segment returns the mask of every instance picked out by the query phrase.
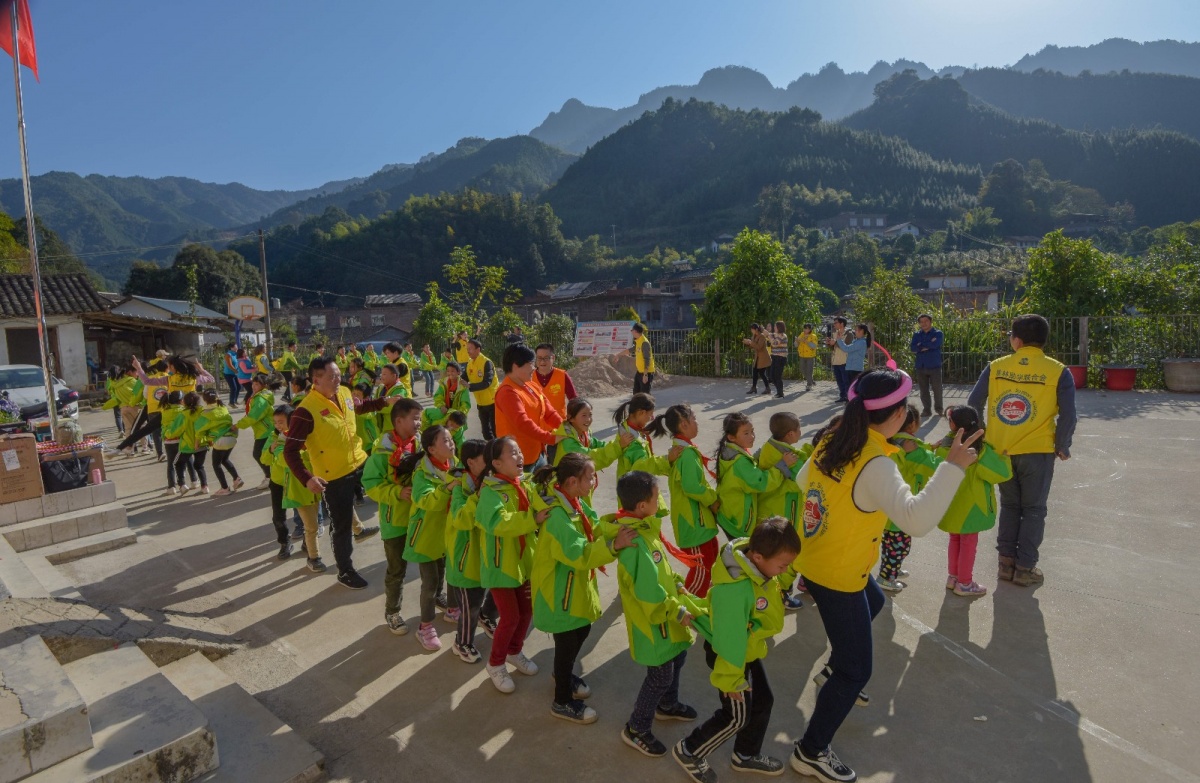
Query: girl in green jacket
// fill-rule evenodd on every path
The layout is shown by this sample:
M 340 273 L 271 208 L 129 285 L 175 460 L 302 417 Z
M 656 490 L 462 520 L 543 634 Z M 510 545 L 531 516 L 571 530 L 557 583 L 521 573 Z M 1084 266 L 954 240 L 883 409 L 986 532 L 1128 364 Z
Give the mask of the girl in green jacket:
M 180 446 L 181 434 L 186 422 L 184 409 L 182 404 L 183 394 L 177 390 L 167 394 L 161 409 L 161 423 L 164 449 L 166 453 L 168 488 L 163 495 L 176 497 L 192 488 L 184 482 L 183 472 L 185 467 L 189 470 L 190 481 L 194 484 L 197 479 L 194 467 L 191 466 L 190 461 L 180 461 Z
M 672 462 L 682 451 L 674 445 L 666 457 L 654 455 L 652 439 L 645 429 L 655 417 L 655 400 L 650 394 L 638 392 L 614 411 L 613 418 L 618 430 L 618 435 L 629 435 L 630 441 L 624 446 L 617 462 L 617 475 L 622 476 L 634 470 L 644 471 L 653 475 L 669 476 Z M 659 495 L 658 516 L 665 517 L 670 513 L 665 500 Z
M 450 471 L 453 466 L 455 453 L 450 433 L 443 427 L 435 426 L 423 431 L 420 438 L 421 448 L 414 453 L 405 455 L 396 467 L 395 474 L 402 483 L 408 478 L 412 484 L 410 517 L 403 557 L 405 561 L 418 564 L 421 576 L 419 641 L 426 650 L 435 651 L 442 647 L 433 623 L 436 615 L 436 597 L 440 591 L 445 575 L 445 527 L 451 501 Z M 447 621 L 458 622 L 456 596 L 452 593 L 446 613 Z
M 779 488 L 785 479 L 792 480 L 799 458 L 795 452 L 784 453 L 777 464 L 765 470 L 759 468 L 750 452 L 755 442 L 755 432 L 750 419 L 743 413 L 730 413 L 723 419 L 722 436 L 716 454 L 717 489 L 720 501 L 717 522 L 731 540 L 747 536 L 759 520 L 757 499 L 759 494 Z
M 624 449 L 637 438 L 633 432 L 623 429 L 619 430 L 617 437 L 609 441 L 594 436 L 590 433 L 593 422 L 593 409 L 591 404 L 586 398 L 578 397 L 567 403 L 565 420 L 558 430 L 563 437 L 556 448 L 554 464 L 557 465 L 566 454 L 577 453 L 587 456 L 593 461 L 596 471 L 602 470 L 618 460 Z M 593 492 L 589 491 L 585 498 L 590 506 Z
M 264 463 L 261 458 L 268 437 L 274 430 L 272 421 L 275 409 L 275 396 L 274 392 L 282 388 L 282 382 L 262 373 L 256 373 L 251 380 L 251 396 L 248 402 L 246 415 L 236 423 L 237 429 L 252 429 L 254 440 L 253 457 L 263 469 L 264 478 L 257 490 L 269 489 L 271 483 L 269 462 Z
M 697 561 L 689 569 L 684 585 L 687 591 L 701 598 L 706 596 L 711 585 L 712 569 L 718 553 L 716 511 L 719 506 L 718 496 L 710 481 L 710 477 L 715 477 L 709 466 L 709 460 L 693 442 L 699 431 L 698 421 L 688 405 L 673 405 L 648 425 L 647 432 L 656 437 L 671 434 L 673 445 L 681 447 L 683 451 L 671 466 L 669 478 L 670 502 L 670 517 L 673 523 L 675 543 Z
M 531 591 L 529 582 L 538 527 L 544 522 L 549 512 L 528 481 L 523 478 L 523 456 L 515 438 L 505 436 L 490 441 L 485 452 L 485 466 L 476 513 L 476 524 L 481 529 L 482 553 L 481 584 L 489 589 L 500 613 L 487 668 L 490 679 L 501 693 L 510 693 L 516 689 L 506 664 L 512 664 L 521 674 L 534 675 L 538 670 L 537 665 L 523 654 L 523 645 L 532 617 Z
M 889 456 L 897 465 L 901 475 L 914 495 L 919 494 L 943 459 L 935 454 L 933 448 L 915 436 L 921 423 L 920 409 L 909 403 L 905 421 L 900 431 L 889 440 L 890 444 L 898 448 Z M 877 582 L 881 588 L 890 592 L 898 592 L 908 586 L 899 578 L 909 574 L 901 567 L 911 549 L 912 537 L 905 533 L 889 519 L 881 540 L 881 562 Z
M 534 627 L 553 635 L 555 693 L 550 714 L 582 725 L 597 721 L 597 713 L 582 702 L 591 691 L 584 681 L 573 673 L 574 665 L 595 621 L 601 617 L 602 610 L 595 572 L 616 559 L 618 551 L 632 545 L 636 532 L 629 526 L 601 531 L 598 517 L 585 499 L 595 483 L 596 469 L 592 460 L 583 454 L 571 453 L 563 456 L 555 466 L 545 466 L 534 473 L 533 481 L 542 491 L 550 511 L 539 535 L 531 576 Z
M 204 464 L 211 442 L 202 436 L 197 434 L 196 425 L 203 409 L 203 402 L 200 393 L 192 391 L 184 395 L 182 400 L 183 412 L 170 428 L 164 430 L 164 437 L 175 437 L 179 438 L 179 456 L 176 462 L 181 497 L 194 488 L 182 483 L 182 468 L 187 468 L 190 473 L 193 469 L 199 478 L 199 491 L 203 494 L 209 494 L 207 475 Z
M 995 494 L 995 485 L 1011 479 L 1013 474 L 1010 458 L 998 452 L 982 440 L 977 441 L 978 459 L 966 469 L 966 474 L 939 527 L 949 533 L 947 589 L 952 589 L 957 596 L 976 597 L 986 595 L 987 589 L 974 581 L 972 573 L 980 532 L 991 528 L 996 524 L 997 508 Z M 954 442 L 955 434 L 961 430 L 964 439 L 982 428 L 977 411 L 969 406 L 960 406 L 946 412 L 951 431 L 938 447 L 937 454 L 944 459 Z
M 230 460 L 232 450 L 236 443 L 237 430 L 234 426 L 228 409 L 222 402 L 219 394 L 210 388 L 201 394 L 204 406 L 195 420 L 194 427 L 198 443 L 207 442 L 212 444 L 213 456 L 212 464 L 221 487 L 213 496 L 222 496 L 232 494 L 245 484 Z M 231 489 L 224 475 L 224 470 L 228 470 L 234 480 Z
M 288 559 L 292 553 L 292 545 L 287 523 L 286 511 L 283 505 L 286 484 L 289 473 L 286 463 L 282 457 L 288 420 L 294 409 L 290 405 L 282 404 L 273 410 L 273 427 L 264 440 L 264 446 L 257 460 L 268 472 L 272 517 L 272 523 L 277 535 L 277 541 L 280 545 L 279 559 Z
M 476 663 L 482 658 L 473 644 L 486 591 L 480 581 L 480 535 L 475 523 L 475 513 L 478 502 L 478 491 L 485 466 L 484 453 L 487 443 L 477 438 L 464 442 L 458 451 L 461 468 L 452 470 L 450 509 L 446 525 L 446 582 L 458 596 L 459 616 L 456 638 L 451 650 L 466 663 Z

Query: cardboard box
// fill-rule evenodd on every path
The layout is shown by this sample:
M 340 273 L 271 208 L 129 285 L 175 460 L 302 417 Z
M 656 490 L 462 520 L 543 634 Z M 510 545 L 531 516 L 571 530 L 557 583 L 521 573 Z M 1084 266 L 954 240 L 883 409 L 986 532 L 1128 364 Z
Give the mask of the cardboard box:
M 44 494 L 35 437 L 31 434 L 0 435 L 0 503 L 10 503 L 40 497 Z
M 92 472 L 99 469 L 101 482 L 106 480 L 103 452 L 98 444 L 88 448 L 63 452 L 51 455 L 42 455 L 41 462 L 49 462 L 78 457 L 91 457 L 92 461 L 88 469 L 89 475 L 89 484 L 92 484 Z

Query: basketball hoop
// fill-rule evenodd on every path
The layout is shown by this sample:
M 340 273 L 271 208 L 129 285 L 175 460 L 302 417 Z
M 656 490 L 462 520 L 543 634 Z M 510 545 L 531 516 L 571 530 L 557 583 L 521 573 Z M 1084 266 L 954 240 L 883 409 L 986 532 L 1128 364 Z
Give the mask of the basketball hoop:
M 240 320 L 260 320 L 265 318 L 267 310 L 265 302 L 261 299 L 249 296 L 241 296 L 230 300 L 227 310 L 229 317 Z

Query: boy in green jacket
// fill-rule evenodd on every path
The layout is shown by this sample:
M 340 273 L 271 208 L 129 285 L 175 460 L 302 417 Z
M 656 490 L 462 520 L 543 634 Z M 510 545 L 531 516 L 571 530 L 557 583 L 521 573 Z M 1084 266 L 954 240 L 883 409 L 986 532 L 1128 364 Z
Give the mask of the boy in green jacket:
M 431 407 L 424 409 L 422 420 L 423 429 L 435 425 L 445 425 L 450 412 L 457 410 L 465 414 L 471 410 L 470 396 L 467 385 L 460 381 L 461 369 L 457 363 L 448 363 L 445 369 L 444 378 L 435 391 Z
M 897 448 L 889 457 L 896 463 L 903 478 L 914 495 L 919 494 L 943 460 L 934 454 L 932 447 L 915 436 L 921 421 L 921 414 L 916 406 L 910 404 L 901 430 L 888 441 Z M 902 531 L 889 519 L 881 541 L 881 561 L 877 583 L 881 588 L 890 592 L 898 592 L 907 586 L 899 577 L 909 574 L 902 567 L 903 562 L 911 550 L 912 537 Z
M 711 641 L 704 642 L 706 661 L 712 671 L 710 681 L 718 691 L 721 707 L 704 723 L 673 747 L 673 756 L 694 782 L 711 783 L 717 778 L 705 758 L 736 733 L 731 765 L 735 770 L 773 776 L 783 773 L 783 762 L 761 753 L 774 699 L 762 662 L 768 653 L 767 641 L 782 630 L 784 613 L 780 580 L 799 553 L 800 539 L 795 527 L 783 516 L 775 516 L 758 523 L 748 539 L 739 539 L 726 545 L 715 565 L 708 618 Z
M 717 522 L 731 540 L 748 535 L 761 516 L 758 509 L 759 495 L 777 490 L 798 472 L 799 457 L 794 453 L 784 453 L 777 464 L 761 470 L 750 452 L 755 440 L 753 424 L 744 413 L 730 413 L 723 419 L 723 435 L 717 451 L 717 491 L 721 502 L 717 515 Z
M 618 553 L 618 582 L 631 657 L 648 669 L 632 713 L 621 734 L 624 743 L 648 756 L 662 757 L 668 748 L 651 733 L 653 719 L 692 721 L 698 716 L 695 709 L 679 702 L 679 680 L 688 649 L 693 641 L 692 620 L 707 613 L 705 603 L 682 589 L 682 577 L 673 571 L 667 559 L 668 549 L 660 534 L 661 518 L 657 515 L 660 501 L 658 484 L 654 476 L 637 469 L 619 477 L 616 489 L 621 510 L 613 519 L 618 525 L 632 528 L 637 534 L 633 545 Z
M 776 466 L 786 475 L 790 473 L 791 478 L 787 478 L 775 489 L 766 491 L 759 496 L 757 514 L 761 518 L 781 516 L 789 520 L 799 534 L 801 500 L 800 489 L 794 478 L 811 455 L 814 447 L 811 443 L 796 447 L 802 435 L 801 422 L 794 413 L 782 412 L 772 415 L 769 424 L 771 436 L 755 455 L 759 469 L 764 471 Z M 804 604 L 800 596 L 792 590 L 791 580 L 787 578 L 784 590 L 783 601 L 785 609 L 796 610 L 803 608 Z M 796 455 L 798 461 L 789 469 L 783 461 L 783 456 L 790 453 Z

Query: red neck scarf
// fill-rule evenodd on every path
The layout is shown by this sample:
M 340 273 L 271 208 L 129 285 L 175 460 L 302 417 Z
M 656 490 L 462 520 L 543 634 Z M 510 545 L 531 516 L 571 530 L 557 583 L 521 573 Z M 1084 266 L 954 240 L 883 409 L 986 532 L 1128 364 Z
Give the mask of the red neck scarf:
M 457 390 L 457 381 L 447 381 L 443 387 L 443 397 L 444 407 L 449 411 L 455 394 Z
M 555 484 L 554 488 L 559 495 L 567 500 L 575 514 L 579 517 L 586 538 L 590 544 L 595 541 L 594 529 L 590 519 L 584 511 L 580 500 L 570 496 L 565 493 L 560 484 Z M 600 566 L 599 569 L 602 573 L 608 574 L 604 566 Z
M 586 430 L 582 430 L 572 424 L 570 426 L 575 432 L 580 443 L 585 449 L 590 448 L 590 433 Z
M 495 478 L 510 485 L 516 490 L 518 497 L 518 511 L 523 512 L 528 511 L 530 507 L 528 494 L 520 481 L 495 473 L 494 474 Z M 522 535 L 518 537 L 519 543 L 519 552 L 523 557 L 526 547 L 526 536 Z
M 428 454 L 427 456 L 431 464 L 440 471 L 444 473 L 449 471 L 451 464 L 449 461 L 443 463 L 436 460 Z
M 416 443 L 417 439 L 415 435 L 406 441 L 402 441 L 393 434 L 393 442 L 396 447 L 389 457 L 389 464 L 393 467 L 398 467 L 403 457 L 416 452 Z
M 681 563 L 691 568 L 701 564 L 703 559 L 698 555 L 693 555 L 683 551 L 662 537 L 660 532 L 658 539 L 666 551 L 674 557 Z M 639 521 L 644 519 L 624 510 L 620 510 L 616 515 L 617 520 L 628 518 L 635 519 Z
M 643 428 L 634 426 L 628 418 L 625 423 L 628 429 L 637 434 L 638 437 L 644 441 L 648 450 L 650 455 L 654 457 L 653 443 L 652 439 L 644 432 Z
M 711 458 L 706 455 L 690 440 L 676 434 L 674 438 L 682 442 L 695 449 L 699 455 L 705 470 L 714 480 L 719 479 L 710 466 Z

